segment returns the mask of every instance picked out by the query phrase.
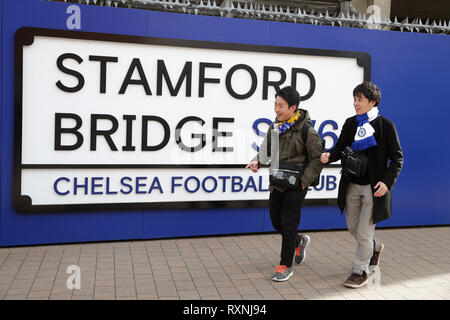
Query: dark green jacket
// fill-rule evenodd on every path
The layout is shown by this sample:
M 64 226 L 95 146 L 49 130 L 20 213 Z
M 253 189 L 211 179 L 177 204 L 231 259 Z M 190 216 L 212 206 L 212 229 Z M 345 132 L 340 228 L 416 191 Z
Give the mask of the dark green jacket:
M 257 161 L 261 164 L 266 165 L 273 161 L 273 156 L 277 156 L 276 143 L 272 143 L 272 139 L 279 137 L 279 161 L 291 163 L 304 168 L 302 179 L 303 184 L 307 187 L 313 182 L 320 173 L 323 167 L 320 158 L 323 149 L 320 138 L 317 132 L 312 126 L 309 114 L 306 110 L 301 109 L 301 116 L 297 122 L 287 131 L 279 135 L 273 129 L 274 125 L 279 120 L 275 120 L 269 128 L 268 132 L 260 148 L 259 152 L 252 160 Z M 311 125 L 308 131 L 306 146 L 307 154 L 305 152 L 305 143 L 303 140 L 301 131 L 303 126 L 308 121 Z M 310 156 L 308 162 L 307 155 Z M 309 164 L 305 167 L 305 163 Z

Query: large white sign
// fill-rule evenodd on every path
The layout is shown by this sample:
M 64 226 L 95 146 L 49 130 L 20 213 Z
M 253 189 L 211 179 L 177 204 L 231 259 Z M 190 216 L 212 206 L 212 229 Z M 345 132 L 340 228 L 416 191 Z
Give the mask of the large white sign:
M 270 122 L 274 119 L 273 103 L 276 89 L 288 85 L 295 85 L 302 97 L 300 107 L 309 111 L 315 127 L 330 147 L 335 143 L 344 120 L 353 114 L 352 89 L 368 77 L 370 58 L 362 53 L 188 41 L 24 28 L 16 33 L 16 76 L 20 77 L 16 83 L 16 158 L 15 199 L 18 210 L 24 211 L 55 206 L 110 204 L 138 204 L 144 207 L 153 204 L 208 202 L 250 201 L 268 199 L 268 169 L 261 169 L 256 175 L 243 168 L 256 153 Z M 326 168 L 322 173 L 322 183 L 308 192 L 307 199 L 336 199 L 340 168 Z

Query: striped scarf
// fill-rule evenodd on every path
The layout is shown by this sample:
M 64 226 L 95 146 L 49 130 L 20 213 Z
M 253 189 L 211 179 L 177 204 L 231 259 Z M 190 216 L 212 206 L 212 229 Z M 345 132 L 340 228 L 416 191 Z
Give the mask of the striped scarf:
M 300 119 L 302 115 L 300 111 L 301 110 L 297 110 L 291 118 L 286 121 L 282 121 L 275 124 L 274 130 L 279 134 L 281 134 L 287 131 Z
M 369 123 L 377 117 L 379 112 L 377 107 L 373 107 L 371 110 L 366 113 L 361 115 L 357 115 L 358 127 L 354 138 L 354 142 L 352 144 L 351 149 L 355 151 L 359 151 L 364 150 L 377 145 L 377 143 L 373 135 L 375 131 Z

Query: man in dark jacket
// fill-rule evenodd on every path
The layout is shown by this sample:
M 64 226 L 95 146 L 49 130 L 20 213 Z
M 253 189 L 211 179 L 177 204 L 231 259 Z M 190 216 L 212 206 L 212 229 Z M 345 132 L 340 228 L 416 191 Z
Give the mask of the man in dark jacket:
M 347 227 L 357 241 L 357 247 L 353 262 L 352 273 L 343 285 L 352 288 L 358 288 L 367 284 L 369 272 L 374 270 L 378 266 L 384 245 L 374 238 L 375 224 L 390 217 L 392 206 L 392 188 L 403 166 L 403 155 L 395 125 L 389 120 L 378 114 L 378 106 L 381 96 L 379 89 L 373 83 L 365 81 L 353 90 L 354 106 L 357 115 L 347 119 L 344 124 L 337 143 L 330 151 L 322 154 L 321 160 L 324 164 L 334 162 L 341 159 L 342 151 L 348 146 L 362 159 L 366 159 L 367 165 L 367 170 L 359 175 L 355 174 L 355 170 L 351 170 L 342 162 L 343 169 L 338 192 L 338 205 L 342 213 L 345 208 Z
M 323 149 L 319 135 L 313 127 L 307 111 L 297 108 L 300 100 L 299 93 L 292 87 L 288 86 L 283 88 L 276 93 L 275 108 L 277 119 L 271 125 L 258 153 L 245 168 L 250 168 L 253 172 L 257 172 L 260 164 L 266 164 L 270 162 L 272 167 L 277 167 L 277 163 L 285 162 L 302 168 L 301 185 L 297 188 L 282 188 L 271 185 L 269 187 L 270 192 L 269 205 L 272 226 L 282 235 L 281 261 L 279 266 L 274 269 L 273 281 L 286 281 L 293 275 L 292 266 L 294 255 L 297 265 L 305 259 L 305 250 L 310 240 L 309 236 L 297 234 L 300 217 L 301 207 L 309 186 L 320 173 L 323 166 L 320 160 Z M 309 125 L 305 141 L 303 142 L 302 129 L 305 124 Z

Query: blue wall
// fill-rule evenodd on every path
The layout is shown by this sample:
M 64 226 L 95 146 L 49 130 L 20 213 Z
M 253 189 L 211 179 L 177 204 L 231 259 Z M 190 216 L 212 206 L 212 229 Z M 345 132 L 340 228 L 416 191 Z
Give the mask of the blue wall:
M 372 81 L 379 85 L 382 92 L 381 113 L 396 123 L 405 157 L 405 164 L 393 192 L 393 213 L 391 219 L 376 225 L 382 227 L 450 224 L 450 189 L 449 146 L 450 92 L 447 85 L 450 71 L 450 36 L 405 33 L 232 19 L 81 5 L 81 31 L 238 43 L 368 52 L 372 59 Z M 0 0 L 1 32 L 0 58 L 1 62 L 1 97 L 0 246 L 109 240 L 150 238 L 273 231 L 267 208 L 152 211 L 71 212 L 22 214 L 16 212 L 12 207 L 14 106 L 14 32 L 24 26 L 45 28 L 66 29 L 66 9 L 70 4 L 32 0 Z M 336 206 L 308 206 L 303 209 L 300 230 L 345 229 L 345 221 Z

